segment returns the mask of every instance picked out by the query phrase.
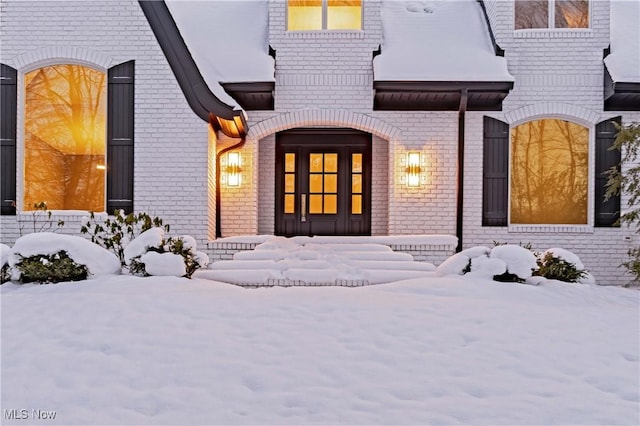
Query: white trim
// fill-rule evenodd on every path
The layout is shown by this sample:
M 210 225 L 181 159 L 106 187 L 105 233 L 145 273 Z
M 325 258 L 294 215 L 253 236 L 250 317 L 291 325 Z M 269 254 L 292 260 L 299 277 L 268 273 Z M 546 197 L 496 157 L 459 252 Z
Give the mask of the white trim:
M 511 127 L 516 126 L 525 122 L 545 118 L 557 118 L 562 119 L 580 124 L 586 127 L 594 126 L 601 121 L 602 113 L 594 110 L 583 107 L 578 105 L 555 102 L 541 102 L 539 103 L 527 105 L 504 114 L 504 119 Z
M 114 64 L 114 59 L 95 51 L 79 47 L 65 46 L 56 46 L 54 47 L 46 47 L 33 50 L 18 56 L 13 59 L 14 67 L 20 72 L 25 73 L 35 69 L 50 65 L 63 63 L 87 66 L 104 72 Z
M 277 115 L 276 116 L 252 125 L 246 139 L 259 140 L 276 132 L 299 127 L 315 126 L 340 127 L 346 127 L 368 132 L 387 140 L 391 143 L 397 141 L 401 136 L 401 131 L 400 129 L 372 116 L 358 113 L 348 110 L 318 109 L 303 109 Z
M 538 234 L 569 233 L 592 234 L 594 233 L 594 227 L 591 225 L 555 225 L 519 224 L 508 224 L 508 233 L 534 233 Z

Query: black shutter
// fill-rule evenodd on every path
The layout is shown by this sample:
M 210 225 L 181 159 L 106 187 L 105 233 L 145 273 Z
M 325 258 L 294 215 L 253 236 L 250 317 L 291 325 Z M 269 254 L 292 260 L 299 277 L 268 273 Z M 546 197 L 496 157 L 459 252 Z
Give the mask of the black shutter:
M 619 217 L 620 207 L 620 195 L 614 196 L 605 202 L 604 197 L 606 190 L 607 177 L 604 173 L 612 167 L 619 167 L 621 159 L 621 151 L 616 149 L 614 150 L 608 150 L 613 145 L 618 131 L 613 123 L 621 124 L 621 117 L 617 117 L 610 120 L 604 121 L 596 125 L 595 150 L 595 218 L 594 226 L 608 227 L 613 226 Z
M 4 64 L 0 64 L 0 168 L 1 172 L 0 181 L 0 214 L 5 215 L 15 215 L 16 211 L 14 205 L 16 197 L 16 124 L 17 102 L 17 70 Z
M 509 125 L 501 121 L 485 116 L 483 126 L 483 191 L 482 226 L 507 226 L 508 190 L 509 148 Z
M 121 209 L 128 213 L 133 212 L 134 146 L 134 60 L 113 67 L 108 70 L 107 159 L 107 213 L 113 214 L 115 209 Z

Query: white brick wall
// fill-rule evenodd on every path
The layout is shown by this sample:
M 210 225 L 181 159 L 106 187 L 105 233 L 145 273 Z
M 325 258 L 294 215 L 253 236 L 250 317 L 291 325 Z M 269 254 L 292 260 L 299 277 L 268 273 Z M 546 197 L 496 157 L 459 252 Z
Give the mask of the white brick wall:
M 597 122 L 622 114 L 624 121 L 638 120 L 639 115 L 603 111 L 603 49 L 609 45 L 609 1 L 591 1 L 591 27 L 586 30 L 555 30 L 513 31 L 513 1 L 486 1 L 487 11 L 498 43 L 505 51 L 510 73 L 515 77 L 515 87 L 503 102 L 503 112 L 485 114 L 513 125 L 537 118 L 556 117 L 576 122 L 589 127 L 592 140 Z M 482 227 L 482 117 L 483 113 L 466 113 L 466 134 L 463 244 L 465 248 L 476 245 L 491 245 L 493 241 L 516 243 L 531 243 L 538 252 L 553 247 L 563 247 L 577 253 L 601 284 L 625 284 L 630 278 L 618 265 L 624 260 L 631 240 L 637 239 L 632 232 L 624 228 L 564 227 Z M 593 217 L 593 202 L 591 202 L 589 217 Z M 591 168 L 595 160 L 591 155 Z
M 57 63 L 84 63 L 105 71 L 109 66 L 135 59 L 135 176 L 134 199 L 135 209 L 163 217 L 176 234 L 187 233 L 196 236 L 200 243 L 206 242 L 210 224 L 208 204 L 208 146 L 207 125 L 191 111 L 137 2 L 129 0 L 115 1 L 52 2 L 20 1 L 2 1 L 0 9 L 0 61 L 19 70 L 18 106 L 22 101 L 22 73 L 39 66 Z M 0 220 L 2 242 L 11 243 L 17 236 L 16 217 L 2 216 Z M 22 172 L 22 111 L 19 106 L 18 121 L 18 177 Z M 80 227 L 69 216 L 64 232 L 76 233 Z M 22 189 L 18 178 L 18 202 L 21 201 Z

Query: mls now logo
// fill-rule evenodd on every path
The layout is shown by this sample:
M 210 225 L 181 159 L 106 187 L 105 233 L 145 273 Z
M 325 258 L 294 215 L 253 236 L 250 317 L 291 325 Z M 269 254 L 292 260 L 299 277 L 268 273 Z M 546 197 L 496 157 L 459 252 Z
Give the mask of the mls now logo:
M 35 409 L 31 410 L 23 409 L 3 409 L 3 416 L 5 420 L 23 420 L 27 419 L 46 420 L 51 420 L 55 419 L 56 415 L 56 411 L 50 411 Z

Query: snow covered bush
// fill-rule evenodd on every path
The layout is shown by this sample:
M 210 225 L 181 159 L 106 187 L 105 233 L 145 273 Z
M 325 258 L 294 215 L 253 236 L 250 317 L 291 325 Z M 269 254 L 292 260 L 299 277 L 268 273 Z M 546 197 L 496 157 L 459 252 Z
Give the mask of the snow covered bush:
M 10 280 L 24 282 L 57 282 L 61 281 L 85 279 L 91 275 L 120 274 L 120 264 L 116 256 L 105 249 L 81 237 L 47 232 L 28 234 L 19 238 L 9 252 L 7 256 L 8 271 L 11 275 Z
M 207 254 L 196 251 L 196 241 L 192 236 L 172 237 L 166 238 L 162 228 L 151 228 L 129 243 L 124 251 L 124 258 L 132 274 L 146 276 L 153 275 L 186 277 L 190 278 L 197 269 L 208 266 L 209 260 Z
M 1 284 L 10 280 L 10 272 L 8 263 L 8 259 L 10 251 L 10 247 L 4 244 L 0 244 L 0 284 Z
M 495 246 L 491 251 L 490 256 L 491 259 L 501 259 L 506 265 L 506 271 L 502 274 L 496 275 L 492 278 L 497 281 L 510 282 L 523 282 L 532 276 L 534 271 L 538 269 L 537 259 L 534 253 L 528 249 L 519 245 L 509 244 Z
M 91 241 L 113 252 L 118 258 L 124 267 L 127 263 L 125 257 L 125 248 L 130 241 L 134 240 L 137 236 L 154 227 L 163 229 L 168 232 L 170 228 L 169 225 L 163 225 L 162 219 L 158 217 L 152 217 L 146 213 L 142 212 L 137 214 L 131 213 L 125 215 L 123 210 L 116 210 L 115 214 L 113 218 L 103 215 L 97 215 L 92 212 L 89 217 L 84 219 L 84 222 L 81 228 L 81 233 L 90 235 Z
M 13 266 L 20 272 L 19 281 L 23 283 L 37 282 L 42 283 L 55 283 L 65 281 L 78 281 L 87 279 L 88 275 L 88 270 L 86 266 L 78 263 L 71 259 L 65 251 L 60 251 L 54 254 L 46 255 L 40 254 L 23 258 Z
M 567 282 L 580 282 L 588 274 L 578 256 L 567 250 L 557 248 L 553 248 L 539 255 L 538 260 L 539 269 L 536 271 L 536 275 L 542 276 L 548 279 L 552 279 Z

